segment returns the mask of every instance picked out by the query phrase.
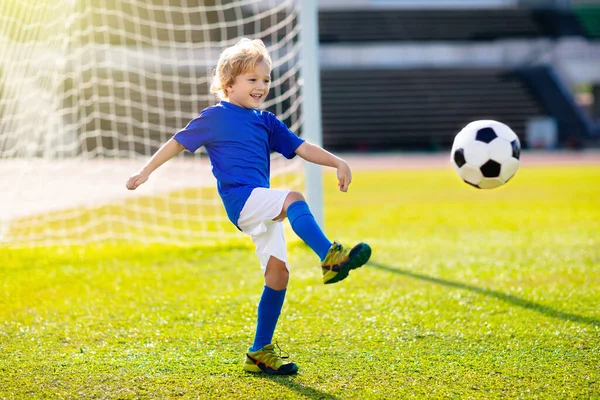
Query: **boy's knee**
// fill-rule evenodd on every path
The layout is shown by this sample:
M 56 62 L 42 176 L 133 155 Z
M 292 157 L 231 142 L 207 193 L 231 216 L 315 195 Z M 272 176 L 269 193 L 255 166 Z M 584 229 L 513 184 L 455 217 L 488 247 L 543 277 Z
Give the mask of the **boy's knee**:
M 293 203 L 299 201 L 305 201 L 305 199 L 301 192 L 295 191 L 291 191 L 286 198 L 285 205 L 286 203 L 286 209 Z
M 282 290 L 286 288 L 288 283 L 290 274 L 286 264 L 282 261 L 275 258 L 276 257 L 271 257 L 267 265 L 264 278 L 265 278 L 265 284 L 272 289 L 277 290 Z
M 273 220 L 281 220 L 287 217 L 287 210 L 290 205 L 296 202 L 301 201 L 305 201 L 305 199 L 301 192 L 295 191 L 290 191 L 287 196 L 284 202 L 283 207 L 281 213 Z

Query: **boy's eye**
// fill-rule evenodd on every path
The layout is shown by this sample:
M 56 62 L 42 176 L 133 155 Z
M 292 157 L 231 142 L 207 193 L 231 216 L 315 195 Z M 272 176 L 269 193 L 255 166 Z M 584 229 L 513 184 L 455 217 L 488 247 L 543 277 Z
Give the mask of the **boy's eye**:
M 270 80 L 264 80 L 264 83 L 269 84 L 270 84 Z

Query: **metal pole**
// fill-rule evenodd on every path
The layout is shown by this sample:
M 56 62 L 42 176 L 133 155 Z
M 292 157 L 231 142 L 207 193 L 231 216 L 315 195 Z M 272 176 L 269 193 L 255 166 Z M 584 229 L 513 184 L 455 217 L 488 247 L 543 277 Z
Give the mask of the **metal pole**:
M 309 142 L 322 147 L 321 109 L 320 86 L 319 46 L 318 27 L 318 0 L 301 0 L 300 23 L 301 57 L 301 70 L 303 101 L 302 105 L 303 111 L 303 138 Z M 324 229 L 323 197 L 323 182 L 321 166 L 306 162 L 305 171 L 305 186 L 306 198 L 317 223 Z

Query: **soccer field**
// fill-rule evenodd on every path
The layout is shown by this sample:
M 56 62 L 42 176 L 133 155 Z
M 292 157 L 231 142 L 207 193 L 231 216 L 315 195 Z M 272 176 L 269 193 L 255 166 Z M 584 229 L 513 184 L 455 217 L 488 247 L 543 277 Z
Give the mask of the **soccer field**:
M 0 398 L 259 398 L 360 399 L 449 398 L 600 398 L 600 165 L 524 166 L 505 187 L 485 192 L 463 184 L 449 167 L 407 170 L 356 170 L 348 194 L 337 191 L 335 175 L 329 172 L 325 176 L 326 235 L 348 244 L 364 239 L 374 248 L 370 263 L 339 284 L 322 285 L 317 257 L 292 234 L 287 234 L 292 276 L 275 339 L 300 367 L 298 376 L 272 377 L 243 372 L 244 353 L 253 338 L 257 305 L 263 284 L 260 268 L 251 245 L 192 247 L 96 244 L 88 247 L 20 249 L 0 248 Z

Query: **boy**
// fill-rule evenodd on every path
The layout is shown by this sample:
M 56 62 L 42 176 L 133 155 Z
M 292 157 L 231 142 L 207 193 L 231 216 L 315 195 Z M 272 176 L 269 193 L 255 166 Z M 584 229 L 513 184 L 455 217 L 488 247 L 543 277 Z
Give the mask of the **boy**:
M 270 151 L 276 151 L 289 159 L 297 155 L 310 162 L 336 168 L 339 190 L 346 192 L 352 179 L 351 170 L 346 162 L 321 148 L 298 137 L 271 113 L 257 109 L 265 99 L 269 91 L 272 62 L 262 40 L 241 39 L 237 44 L 226 49 L 220 56 L 210 90 L 222 99 L 219 104 L 206 108 L 182 130 L 160 148 L 140 171 L 129 178 L 126 187 L 132 191 L 146 181 L 151 173 L 161 165 L 185 149 L 194 152 L 204 145 L 209 156 L 219 192 L 229 218 L 234 225 L 252 238 L 263 269 L 265 284 L 258 308 L 258 318 L 254 342 L 247 352 L 244 370 L 279 375 L 295 374 L 298 370 L 296 364 L 284 361 L 275 352 L 272 338 L 283 304 L 289 277 L 284 231 L 282 222 L 287 216 L 295 233 L 320 257 L 324 284 L 339 282 L 348 276 L 349 271 L 365 264 L 371 255 L 371 248 L 362 242 L 351 249 L 336 242 L 331 243 L 318 226 L 302 194 L 296 191 L 269 189 Z

